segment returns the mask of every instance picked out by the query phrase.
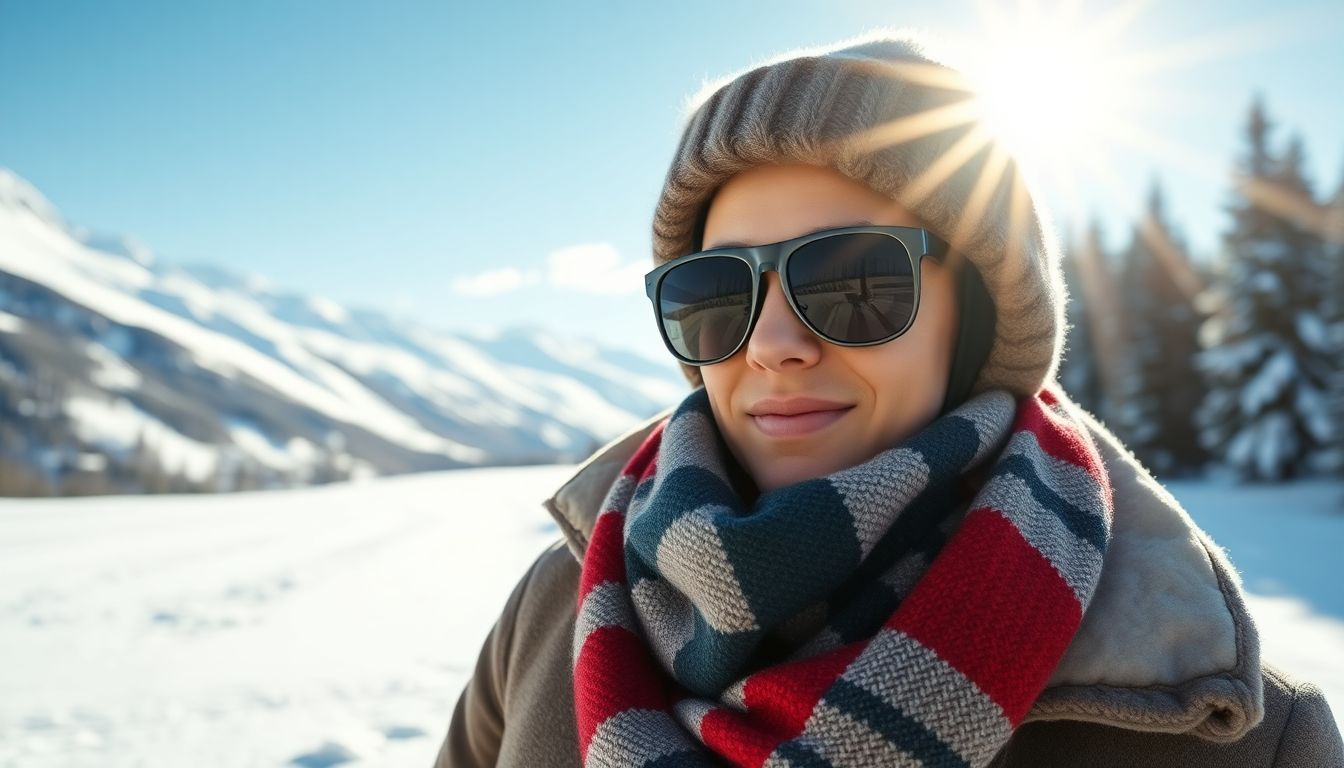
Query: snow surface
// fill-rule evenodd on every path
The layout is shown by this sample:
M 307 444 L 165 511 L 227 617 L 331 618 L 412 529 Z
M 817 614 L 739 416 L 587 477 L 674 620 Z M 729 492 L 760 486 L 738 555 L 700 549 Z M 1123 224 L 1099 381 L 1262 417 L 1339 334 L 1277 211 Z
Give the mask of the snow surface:
M 568 466 L 438 473 L 292 491 L 194 497 L 162 496 L 0 502 L 0 766 L 228 766 L 331 765 L 358 756 L 360 766 L 429 766 L 486 633 L 520 574 L 559 534 L 539 503 L 573 470 Z
M 429 766 L 486 633 L 518 577 L 559 534 L 539 504 L 573 468 L 550 466 L 464 470 L 297 490 L 198 497 L 165 496 L 0 501 L 0 768 L 302 766 Z M 1171 488 L 1229 553 L 1246 578 L 1267 656 L 1325 689 L 1338 718 L 1344 711 L 1344 569 L 1343 485 L 1237 486 L 1184 483 Z

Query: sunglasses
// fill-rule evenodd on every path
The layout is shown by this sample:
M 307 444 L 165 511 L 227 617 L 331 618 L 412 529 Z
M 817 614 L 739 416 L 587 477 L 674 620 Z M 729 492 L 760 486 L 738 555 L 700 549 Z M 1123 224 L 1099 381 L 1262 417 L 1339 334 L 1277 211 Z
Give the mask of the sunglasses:
M 925 229 L 893 226 L 861 226 L 827 230 L 768 245 L 721 248 L 692 254 L 665 263 L 646 274 L 646 292 L 653 305 L 664 343 L 678 360 L 696 366 L 714 364 L 735 355 L 749 337 L 763 305 L 765 272 L 777 272 L 788 303 L 807 327 L 831 344 L 856 347 L 882 344 L 903 335 L 914 323 L 920 299 L 920 261 L 930 256 L 941 261 L 946 256 L 948 244 Z

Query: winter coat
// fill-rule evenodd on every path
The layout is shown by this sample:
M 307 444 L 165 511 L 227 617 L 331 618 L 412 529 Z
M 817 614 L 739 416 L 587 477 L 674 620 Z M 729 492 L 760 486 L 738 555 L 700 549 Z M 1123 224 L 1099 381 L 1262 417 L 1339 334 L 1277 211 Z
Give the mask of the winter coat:
M 1237 579 L 1221 551 L 1197 528 L 1177 503 L 1104 428 L 1082 413 L 1110 475 L 1114 496 L 1114 527 L 1097 592 L 1067 653 L 1023 724 L 992 763 L 993 768 L 1069 766 L 1142 766 L 1196 768 L 1217 766 L 1344 767 L 1344 744 L 1321 690 L 1261 661 L 1256 630 L 1247 612 Z M 456 707 L 436 768 L 579 766 L 572 674 L 572 646 L 581 561 L 601 502 L 615 477 L 658 418 L 598 451 L 546 504 L 566 538 L 540 556 L 515 590 L 485 644 L 474 674 Z

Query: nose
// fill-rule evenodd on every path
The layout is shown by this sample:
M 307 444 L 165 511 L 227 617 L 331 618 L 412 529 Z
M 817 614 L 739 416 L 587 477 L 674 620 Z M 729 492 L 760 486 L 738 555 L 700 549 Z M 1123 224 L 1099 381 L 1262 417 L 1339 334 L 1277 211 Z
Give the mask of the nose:
M 764 276 L 764 300 L 758 319 L 745 348 L 747 364 L 759 370 L 781 373 L 805 369 L 817 364 L 821 356 L 823 341 L 804 324 L 788 303 L 777 272 L 767 272 Z

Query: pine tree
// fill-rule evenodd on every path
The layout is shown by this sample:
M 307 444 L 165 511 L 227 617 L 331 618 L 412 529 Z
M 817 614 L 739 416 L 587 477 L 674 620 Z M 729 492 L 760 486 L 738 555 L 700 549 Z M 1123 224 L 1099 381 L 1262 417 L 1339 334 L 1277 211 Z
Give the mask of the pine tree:
M 1059 383 L 1072 400 L 1086 410 L 1095 414 L 1099 413 L 1103 401 L 1101 378 L 1097 365 L 1097 353 L 1092 341 L 1092 330 L 1082 277 L 1080 273 L 1079 256 L 1071 249 L 1062 262 L 1069 299 L 1066 309 L 1067 329 L 1065 349 L 1058 376 Z
M 1067 391 L 1089 410 L 1104 421 L 1112 421 L 1118 390 L 1120 343 L 1119 310 L 1115 295 L 1114 276 L 1110 267 L 1099 225 L 1094 221 L 1089 227 L 1087 234 L 1065 265 L 1066 277 L 1070 284 L 1071 300 L 1068 310 L 1072 329 L 1069 335 L 1066 362 L 1073 356 L 1077 359 L 1073 369 L 1065 367 L 1059 376 Z
M 1328 468 L 1344 475 L 1344 175 L 1342 177 L 1334 195 L 1325 207 L 1324 236 L 1327 243 L 1328 268 L 1331 276 L 1327 284 L 1328 292 L 1323 305 L 1323 313 L 1330 323 L 1331 339 L 1335 348 L 1334 364 L 1330 386 L 1331 411 L 1334 429 L 1334 440 L 1325 460 Z
M 1194 360 L 1198 347 L 1199 314 L 1193 305 L 1199 286 L 1191 284 L 1195 274 L 1181 245 L 1167 224 L 1161 187 L 1154 182 L 1144 220 L 1136 224 L 1130 246 L 1124 254 L 1117 283 L 1119 289 L 1121 348 L 1114 426 L 1139 458 L 1161 476 L 1197 471 L 1206 459 L 1193 428 L 1193 415 L 1206 394 Z
M 1198 414 L 1201 443 L 1244 478 L 1274 480 L 1310 472 L 1322 457 L 1333 430 L 1326 395 L 1332 367 L 1332 343 L 1321 313 L 1328 271 L 1323 240 L 1302 224 L 1273 210 L 1272 200 L 1311 199 L 1310 185 L 1303 175 L 1301 142 L 1293 140 L 1282 157 L 1274 157 L 1269 146 L 1270 125 L 1258 100 L 1252 107 L 1247 129 L 1249 151 L 1242 161 L 1232 207 L 1233 227 L 1225 237 L 1222 308 L 1206 329 L 1207 348 L 1198 357 L 1210 388 Z

